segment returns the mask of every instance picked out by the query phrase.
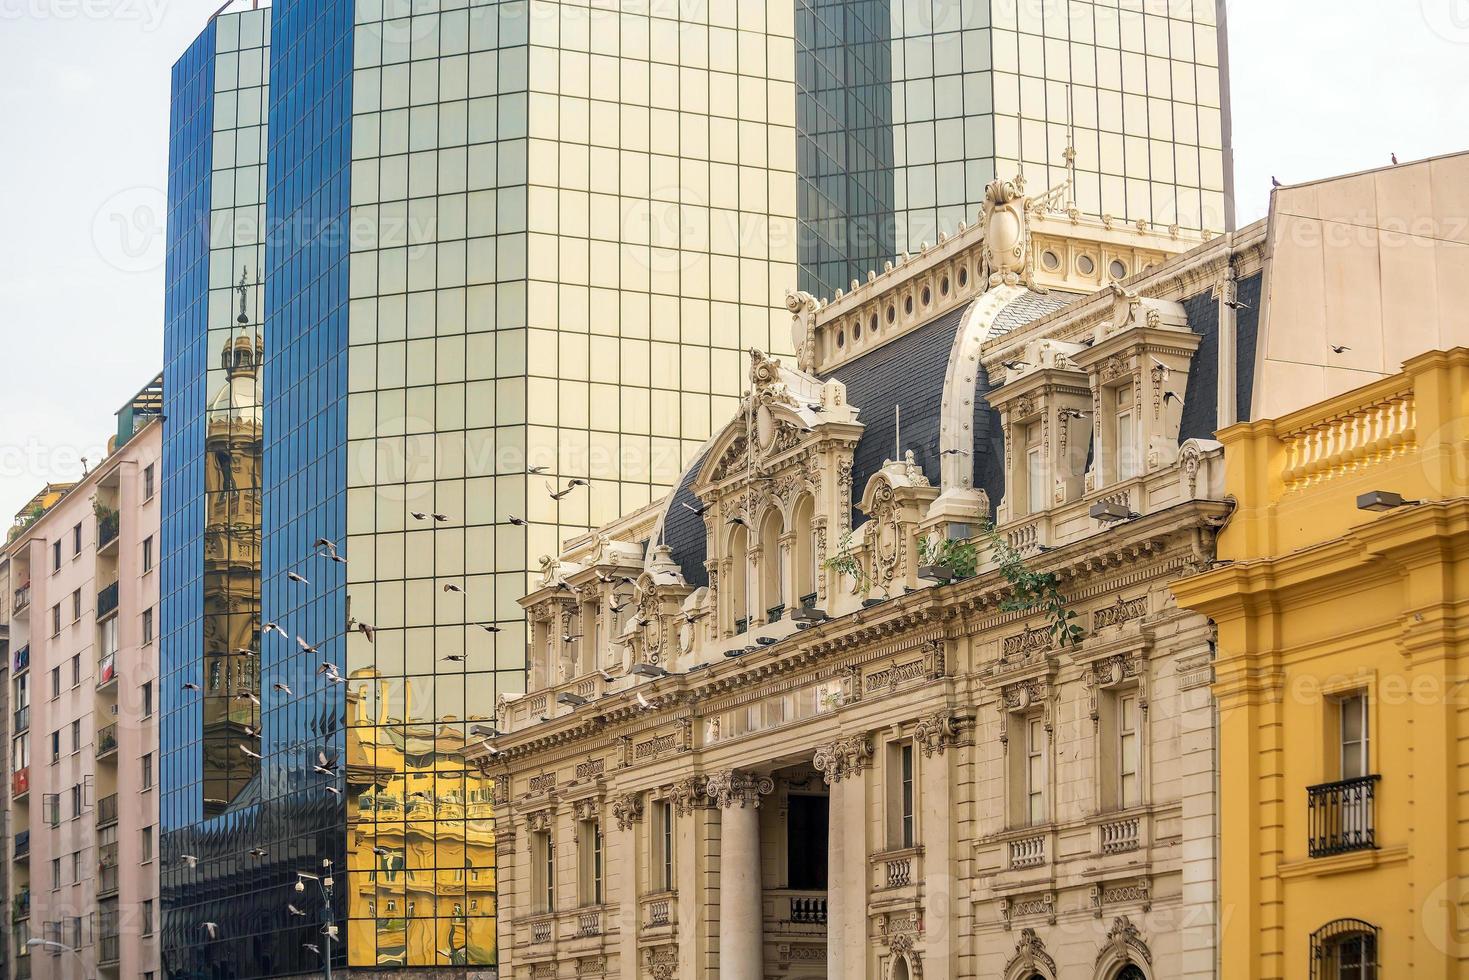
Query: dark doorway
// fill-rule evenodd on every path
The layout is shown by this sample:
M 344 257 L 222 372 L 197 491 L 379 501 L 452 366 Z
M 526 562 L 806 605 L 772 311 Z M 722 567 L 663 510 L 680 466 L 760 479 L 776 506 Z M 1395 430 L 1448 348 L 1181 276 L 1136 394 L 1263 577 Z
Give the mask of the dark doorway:
M 814 795 L 791 795 L 788 799 L 788 887 L 793 890 L 810 891 L 822 891 L 828 888 L 828 839 L 829 797 Z

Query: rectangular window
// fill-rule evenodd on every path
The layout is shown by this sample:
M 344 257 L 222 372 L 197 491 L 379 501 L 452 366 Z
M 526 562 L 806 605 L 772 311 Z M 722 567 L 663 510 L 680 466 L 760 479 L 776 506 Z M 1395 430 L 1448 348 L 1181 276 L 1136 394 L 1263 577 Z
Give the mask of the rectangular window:
M 142 715 L 144 718 L 151 717 L 153 713 L 153 681 L 148 681 L 143 684 L 141 689 Z
M 1134 807 L 1141 802 L 1139 777 L 1140 747 L 1138 724 L 1138 698 L 1135 691 L 1121 695 L 1118 699 L 1117 710 L 1118 805 L 1122 808 Z
M 1044 753 L 1045 730 L 1040 717 L 1032 717 L 1025 721 L 1025 813 L 1027 825 L 1035 826 L 1045 823 L 1045 808 L 1046 767 Z
M 1368 719 L 1367 714 L 1367 700 L 1365 694 L 1358 693 L 1338 699 L 1338 720 L 1340 736 L 1339 769 L 1341 780 L 1359 778 L 1370 774 Z
M 53 699 L 59 696 L 61 689 L 61 668 L 58 666 L 52 668 L 50 673 L 51 681 L 51 696 Z
M 82 523 L 77 523 L 72 530 L 73 555 L 80 554 L 82 543 Z
M 1134 402 L 1133 389 L 1131 385 L 1121 385 L 1116 390 L 1116 416 L 1115 442 L 1117 449 L 1117 472 L 1119 480 L 1128 480 L 1138 475 L 1140 462 L 1137 444 L 1137 418 Z
M 54 890 L 61 888 L 62 873 L 61 866 L 61 859 L 58 857 L 51 860 L 51 888 Z
M 578 840 L 580 860 L 580 873 L 581 901 L 583 905 L 600 905 L 603 901 L 603 839 L 599 821 L 581 821 L 578 832 Z
M 74 753 L 80 751 L 81 747 L 81 723 L 79 719 L 71 722 L 71 751 Z
M 141 909 L 141 932 L 143 936 L 152 936 L 154 929 L 154 900 L 148 899 L 142 902 Z
M 81 817 L 83 808 L 83 788 L 81 784 L 72 786 L 70 791 L 71 801 L 71 815 L 72 819 L 77 819 Z
M 154 841 L 154 828 L 151 826 L 141 828 L 140 837 L 140 843 L 141 859 L 142 863 L 147 863 L 153 861 Z
M 141 788 L 145 790 L 150 789 L 153 785 L 153 757 L 151 753 L 141 756 Z
M 659 800 L 654 803 L 652 824 L 653 836 L 652 858 L 654 890 L 667 891 L 674 889 L 675 877 L 674 858 L 675 854 L 674 835 L 674 815 L 671 801 Z
M 81 881 L 82 871 L 82 851 L 76 851 L 71 853 L 71 883 L 76 884 Z
M 914 803 L 914 758 L 912 742 L 893 742 L 888 744 L 886 751 L 887 803 L 887 846 L 891 849 L 913 848 L 915 842 Z
M 150 608 L 142 611 L 141 626 L 141 634 L 142 632 L 141 644 L 146 646 L 152 643 L 154 638 L 154 611 Z
M 82 610 L 82 605 L 81 590 L 75 590 L 71 597 L 71 607 L 72 613 L 71 618 L 72 622 L 76 622 L 81 618 Z
M 58 539 L 52 543 L 52 572 L 59 571 L 61 564 L 62 542 Z
M 142 554 L 141 558 L 142 572 L 147 573 L 152 569 L 154 561 L 154 539 L 151 535 L 142 542 Z
M 150 464 L 143 470 L 143 500 L 146 501 L 152 498 L 155 492 L 155 468 L 154 464 Z
M 555 910 L 555 867 L 554 844 L 550 832 L 542 831 L 535 834 L 532 851 L 533 857 L 534 892 L 539 906 L 538 912 L 547 913 Z
M 81 656 L 78 654 L 72 657 L 71 664 L 71 683 L 74 688 L 81 683 Z
M 60 730 L 52 732 L 50 736 L 50 760 L 53 764 L 59 761 L 60 745 Z
M 60 820 L 59 809 L 60 811 L 59 794 L 50 793 L 42 795 L 42 818 L 44 823 L 52 827 L 59 827 Z
M 51 608 L 51 633 L 54 637 L 59 634 L 61 629 L 61 609 L 59 603 Z

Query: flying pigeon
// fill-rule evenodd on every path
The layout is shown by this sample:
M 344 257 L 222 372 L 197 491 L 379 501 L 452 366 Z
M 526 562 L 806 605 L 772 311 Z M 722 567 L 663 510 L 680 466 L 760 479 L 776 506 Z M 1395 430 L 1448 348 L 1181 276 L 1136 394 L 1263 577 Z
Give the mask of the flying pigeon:
M 310 585 L 309 580 L 298 574 L 297 573 L 288 571 L 286 574 L 287 579 L 296 583 Z

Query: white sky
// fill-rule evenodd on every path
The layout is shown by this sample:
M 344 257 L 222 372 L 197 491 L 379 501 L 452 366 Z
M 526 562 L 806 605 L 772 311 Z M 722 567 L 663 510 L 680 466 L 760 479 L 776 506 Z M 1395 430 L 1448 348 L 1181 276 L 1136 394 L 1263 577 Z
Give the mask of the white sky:
M 222 0 L 0 0 L 0 528 L 43 481 L 69 479 L 80 470 L 79 456 L 99 459 L 117 408 L 161 368 L 164 200 L 170 67 Z M 1406 160 L 1469 148 L 1469 0 L 1230 0 L 1229 19 L 1239 224 L 1265 215 L 1271 174 L 1289 183 L 1384 165 L 1393 151 Z

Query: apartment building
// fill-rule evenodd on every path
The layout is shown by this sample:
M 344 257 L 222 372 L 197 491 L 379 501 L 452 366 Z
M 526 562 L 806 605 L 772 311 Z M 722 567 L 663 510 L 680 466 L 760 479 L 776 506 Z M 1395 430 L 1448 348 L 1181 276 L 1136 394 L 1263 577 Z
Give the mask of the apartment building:
M 0 558 L 8 566 L 10 777 L 4 799 L 11 863 L 6 888 L 13 920 L 9 977 L 154 979 L 158 974 L 156 627 L 162 432 L 160 377 L 118 412 L 118 432 L 109 442 L 108 455 L 73 486 L 48 489 L 21 513 Z

